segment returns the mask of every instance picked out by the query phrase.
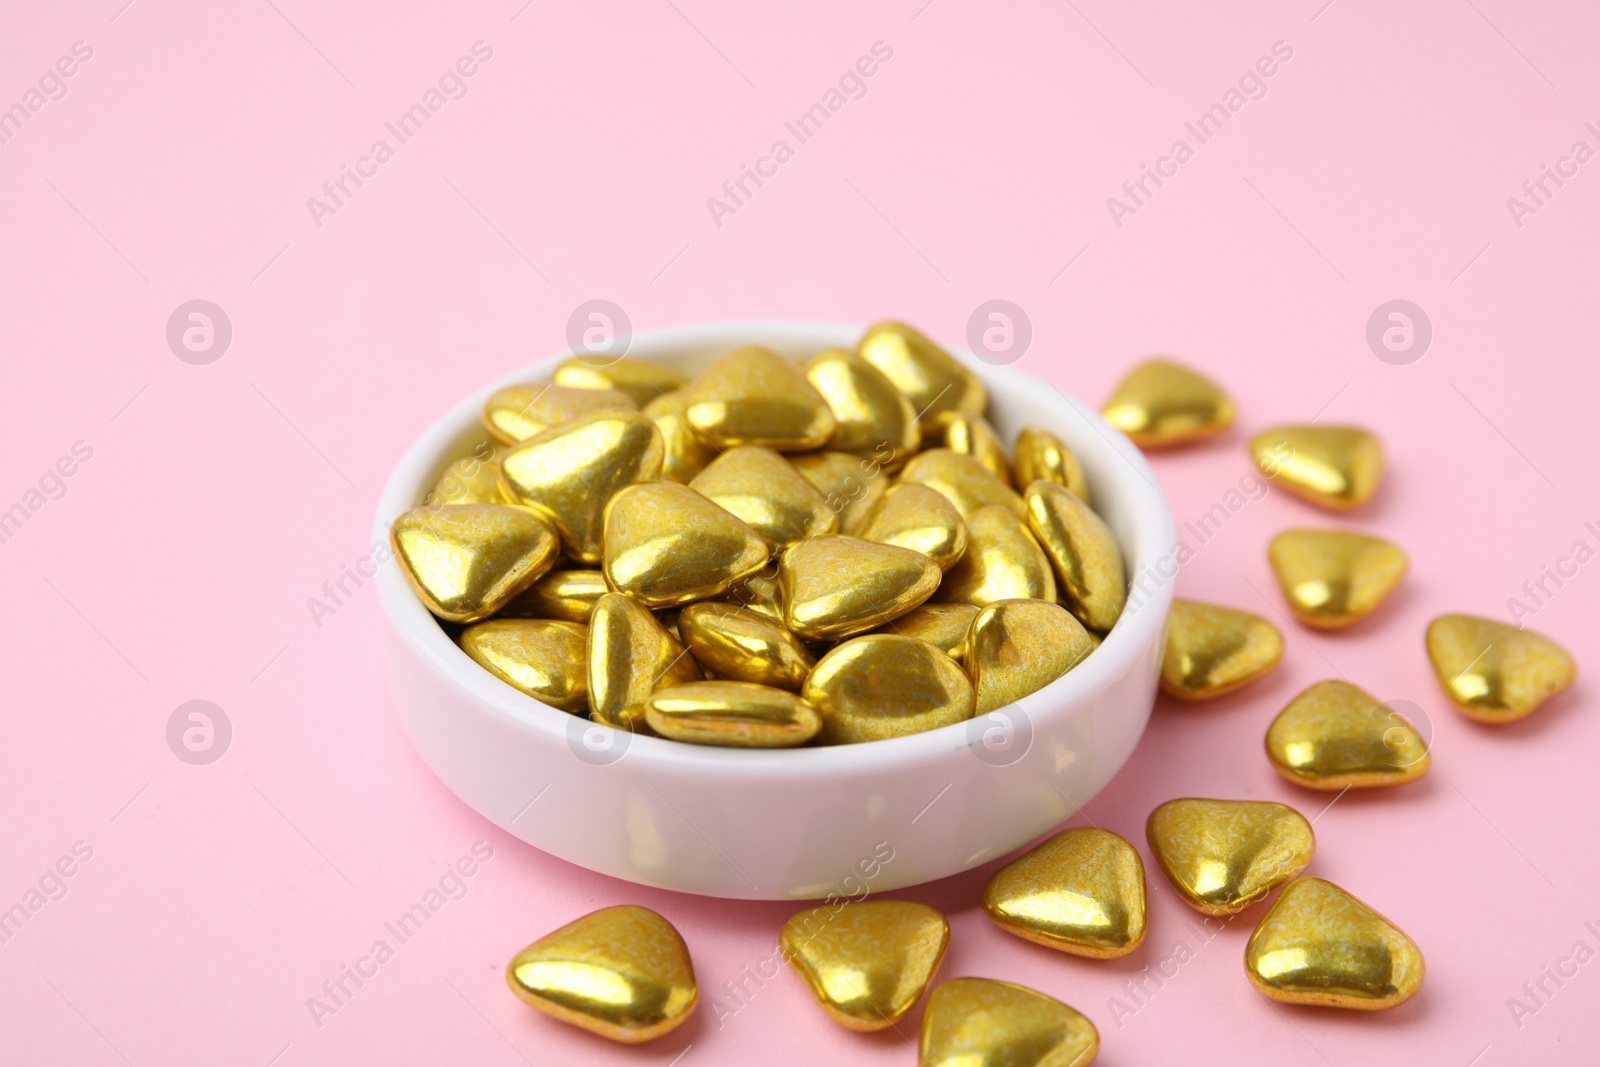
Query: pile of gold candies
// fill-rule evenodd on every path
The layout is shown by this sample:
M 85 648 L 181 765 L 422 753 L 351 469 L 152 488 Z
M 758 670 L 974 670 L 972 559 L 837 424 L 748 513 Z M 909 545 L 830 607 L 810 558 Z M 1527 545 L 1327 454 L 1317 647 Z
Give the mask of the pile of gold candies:
M 1148 846 L 1166 879 L 1185 903 L 1222 924 L 1278 892 L 1245 945 L 1246 978 L 1266 997 L 1287 1003 L 1377 1011 L 1404 1003 L 1420 989 L 1426 967 L 1419 947 L 1395 925 L 1346 890 L 1318 877 L 1301 877 L 1317 847 L 1310 822 L 1289 804 L 1181 797 L 1156 806 L 1144 827 Z M 508 982 L 518 997 L 555 1017 L 623 1042 L 648 1041 L 682 1024 L 697 1005 L 698 991 L 685 943 L 665 918 L 631 905 L 596 911 L 527 946 L 508 966 Z M 896 1028 L 933 982 L 949 942 L 949 925 L 942 914 L 918 902 L 832 899 L 792 916 L 780 933 L 780 952 L 830 1018 L 857 1031 Z M 1060 831 L 990 876 L 981 903 L 999 929 L 1052 949 L 1097 959 L 1123 957 L 1139 948 L 1146 931 L 1146 881 L 1141 855 L 1123 836 L 1097 827 Z M 1429 745 L 1410 722 L 1346 679 L 1321 681 L 1292 699 L 1266 730 L 1265 749 L 1272 766 L 1294 785 L 1320 791 L 1395 786 L 1420 778 L 1430 767 Z M 919 1064 L 1086 1064 L 1098 1054 L 1099 1033 L 1084 1015 L 1043 993 L 988 978 L 957 977 L 934 987 L 921 1019 Z M 1444 694 L 1465 715 L 1490 725 L 1520 720 L 1573 683 L 1573 657 L 1549 638 L 1483 618 L 1450 613 L 1431 622 L 1423 641 Z M 1400 547 L 1378 537 L 1341 529 L 1307 528 L 1281 532 L 1267 552 L 1293 618 L 1323 630 L 1350 626 L 1376 610 L 1404 577 L 1408 560 Z M 1266 675 L 1282 658 L 1283 636 L 1269 620 L 1237 609 L 1178 599 L 1173 608 L 1162 672 L 1162 690 L 1183 701 L 1210 700 Z M 1307 425 L 1277 427 L 1254 437 L 1250 450 L 1263 475 L 1308 501 L 1337 511 L 1358 506 L 1374 494 L 1384 463 L 1378 440 L 1363 429 Z M 1105 407 L 1107 417 L 1146 449 L 1182 443 L 1215 434 L 1233 422 L 1233 405 L 1217 386 L 1187 368 L 1160 360 L 1136 367 Z
M 1059 678 L 1091 653 L 1125 607 L 1127 587 L 1120 547 L 1089 503 L 1085 474 L 1067 445 L 1043 427 L 1024 428 L 1010 456 L 985 416 L 987 393 L 975 374 L 910 326 L 888 322 L 869 327 L 854 350 L 826 350 L 800 362 L 758 345 L 728 351 L 690 382 L 666 365 L 626 357 L 602 366 L 578 357 L 559 365 L 551 382 L 506 387 L 489 397 L 481 419 L 495 441 L 448 469 L 427 502 L 394 520 L 394 552 L 426 607 L 459 630 L 459 647 L 496 677 L 548 705 L 617 728 L 698 744 L 767 748 L 874 741 L 935 729 L 1001 708 Z

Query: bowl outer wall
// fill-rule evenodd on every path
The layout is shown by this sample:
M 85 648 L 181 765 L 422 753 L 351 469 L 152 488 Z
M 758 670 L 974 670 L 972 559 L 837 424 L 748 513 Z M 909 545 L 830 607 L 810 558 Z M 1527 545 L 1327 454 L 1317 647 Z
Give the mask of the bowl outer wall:
M 1003 855 L 1073 816 L 1122 767 L 1142 733 L 1153 705 L 1176 566 L 1176 538 L 1167 501 L 1141 452 L 1095 413 L 1040 379 L 951 350 L 986 381 L 991 419 L 1008 442 L 1024 424 L 1038 424 L 1058 434 L 1081 459 L 1098 509 L 1118 537 L 1137 593 L 1102 647 L 1072 672 L 999 713 L 914 736 L 869 744 L 772 751 L 721 749 L 617 733 L 547 706 L 500 682 L 463 654 L 417 599 L 393 559 L 377 567 L 389 673 L 401 719 L 421 756 L 444 783 L 471 807 L 508 833 L 569 862 L 636 883 L 717 897 L 796 900 L 881 892 L 948 876 Z M 397 465 L 381 495 L 372 537 L 385 544 L 392 519 L 421 499 L 447 464 L 484 438 L 477 416 L 489 392 L 515 382 L 546 379 L 566 353 L 528 365 L 467 396 L 420 436 Z M 673 327 L 636 333 L 627 355 L 676 363 L 691 372 L 738 343 L 762 343 L 795 357 L 831 347 L 854 347 L 860 327 L 807 322 L 747 321 Z

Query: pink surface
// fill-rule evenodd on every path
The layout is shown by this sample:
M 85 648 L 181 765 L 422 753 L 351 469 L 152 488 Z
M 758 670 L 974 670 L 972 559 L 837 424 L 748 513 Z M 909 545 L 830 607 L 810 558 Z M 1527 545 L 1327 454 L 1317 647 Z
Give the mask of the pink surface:
M 1480 728 L 1446 706 L 1421 651 L 1425 622 L 1446 610 L 1507 617 L 1507 601 L 1600 528 L 1588 428 L 1594 409 L 1600 161 L 1561 163 L 1577 140 L 1600 150 L 1595 13 L 1574 3 L 1527 10 L 1506 1 L 1125 6 L 1096 0 L 1026 13 L 952 1 L 780 6 L 665 0 L 598 9 L 550 0 L 431 5 L 110 1 L 12 7 L 0 43 L 0 106 L 38 104 L 0 147 L 1 508 L 38 506 L 0 548 L 0 597 L 12 608 L 0 659 L 7 683 L 0 905 L 41 903 L 0 948 L 0 1060 L 99 1064 L 912 1062 L 916 1020 L 867 1038 L 828 1023 L 788 973 L 736 1003 L 723 986 L 767 958 L 788 906 L 726 903 L 645 890 L 567 866 L 500 834 L 444 791 L 411 751 L 390 706 L 370 585 L 316 621 L 307 603 L 363 557 L 376 492 L 400 449 L 448 403 L 512 365 L 563 347 L 570 311 L 596 296 L 620 303 L 638 326 L 749 316 L 862 321 L 896 314 L 961 345 L 972 308 L 1001 297 L 1027 310 L 1034 338 L 1019 366 L 1097 403 L 1138 355 L 1165 350 L 1212 372 L 1239 400 L 1240 426 L 1222 441 L 1155 461 L 1180 523 L 1197 518 L 1247 473 L 1247 435 L 1278 420 L 1354 421 L 1381 431 L 1393 464 L 1378 500 L 1347 522 L 1396 539 L 1413 553 L 1413 576 L 1377 618 L 1337 636 L 1290 631 L 1285 665 L 1268 680 L 1207 708 L 1160 705 L 1140 750 L 1084 817 L 1136 842 L 1151 807 L 1177 795 L 1278 798 L 1316 816 L 1329 799 L 1280 782 L 1260 751 L 1269 718 L 1304 685 L 1335 675 L 1421 708 L 1434 740 L 1434 772 L 1413 787 L 1344 797 L 1318 817 L 1315 873 L 1344 885 L 1409 931 L 1428 956 L 1427 986 L 1404 1008 L 1376 1016 L 1275 1008 L 1248 987 L 1239 960 L 1257 910 L 1203 943 L 1196 916 L 1154 875 L 1146 946 L 1120 963 L 1070 959 L 999 933 L 975 905 L 990 866 L 903 894 L 946 910 L 954 932 L 943 974 L 1003 977 L 1066 999 L 1101 1028 L 1104 1064 L 1592 1063 L 1600 965 L 1564 963 L 1578 941 L 1600 950 L 1600 866 L 1589 681 L 1518 727 Z M 511 999 L 500 972 L 525 942 L 593 908 L 623 901 L 656 907 L 684 932 L 707 999 L 687 1027 L 645 1048 L 623 1049 L 545 1019 Z M 1239 510 L 1181 571 L 1179 593 L 1280 616 L 1263 547 L 1274 531 L 1327 518 L 1276 492 Z M 1600 564 L 1588 562 L 1525 621 L 1592 660 Z M 164 335 L 173 308 L 198 297 L 226 309 L 234 339 L 221 360 L 201 367 L 175 359 Z M 1427 309 L 1435 339 L 1420 361 L 1391 366 L 1366 345 L 1368 315 L 1395 297 Z M 234 735 L 221 761 L 193 767 L 167 747 L 168 717 L 192 698 L 223 707 Z M 1281 40 L 1294 53 L 1206 145 L 1184 129 Z M 494 52 L 407 144 L 384 129 L 480 40 Z M 807 144 L 784 130 L 880 40 L 894 53 Z M 404 945 L 384 929 L 476 847 L 493 857 Z M 1194 154 L 1118 227 L 1105 201 L 1181 137 Z M 783 138 L 794 154 L 719 227 L 705 201 Z M 315 1020 L 307 1001 L 384 938 L 395 952 L 334 1014 Z M 305 202 L 384 138 L 394 152 L 334 213 L 314 220 Z M 1544 164 L 1577 170 L 1532 213 L 1507 208 Z M 1193 957 L 1138 1003 L 1123 990 L 1183 942 Z M 79 40 L 93 57 L 28 95 Z M 1522 989 L 1548 966 L 1570 974 L 1533 1001 Z M 39 480 L 82 441 L 71 478 Z

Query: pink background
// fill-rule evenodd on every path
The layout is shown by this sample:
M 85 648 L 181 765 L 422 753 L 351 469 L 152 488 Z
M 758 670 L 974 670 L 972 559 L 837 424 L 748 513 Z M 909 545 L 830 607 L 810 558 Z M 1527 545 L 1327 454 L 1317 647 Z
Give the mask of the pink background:
M 1506 602 L 1600 523 L 1592 450 L 1600 162 L 1591 162 L 1518 228 L 1505 201 L 1600 123 L 1595 14 L 1578 4 L 1324 2 L 1127 5 L 1098 0 L 1021 11 L 953 0 L 745 5 L 714 0 L 421 4 L 104 0 L 11 6 L 0 39 L 0 106 L 9 106 L 80 39 L 94 54 L 0 151 L 1 509 L 19 501 L 78 440 L 94 454 L 0 551 L 7 744 L 0 748 L 0 907 L 19 900 L 80 840 L 93 855 L 0 951 L 0 1060 L 102 1064 L 911 1062 L 918 1015 L 876 1037 L 828 1023 L 792 975 L 779 975 L 718 1028 L 723 982 L 766 956 L 789 906 L 716 902 L 643 889 L 565 865 L 495 831 L 435 782 L 398 728 L 380 655 L 376 595 L 366 587 L 317 628 L 306 602 L 362 555 L 378 488 L 401 449 L 451 401 L 512 366 L 562 348 L 570 311 L 592 297 L 617 301 L 639 327 L 733 317 L 908 319 L 959 346 L 972 308 L 997 296 L 1026 308 L 1035 336 L 1019 366 L 1095 403 L 1140 354 L 1166 351 L 1213 373 L 1239 400 L 1240 427 L 1216 443 L 1154 460 L 1180 523 L 1197 517 L 1248 471 L 1243 441 L 1273 421 L 1356 422 L 1381 432 L 1393 464 L 1378 499 L 1349 521 L 1410 549 L 1413 576 L 1377 618 L 1336 636 L 1290 631 L 1279 672 L 1235 697 L 1193 710 L 1162 702 L 1135 757 L 1086 814 L 1140 846 L 1149 809 L 1180 795 L 1276 798 L 1315 816 L 1330 799 L 1280 782 L 1260 751 L 1266 723 L 1303 686 L 1336 674 L 1419 707 L 1435 742 L 1434 772 L 1414 786 L 1345 797 L 1318 817 L 1315 873 L 1344 885 L 1406 929 L 1427 953 L 1428 983 L 1413 1003 L 1381 1015 L 1276 1009 L 1249 988 L 1239 960 L 1257 909 L 1202 946 L 1192 913 L 1153 871 L 1147 944 L 1123 962 L 1080 961 L 1001 934 L 976 906 L 989 866 L 902 894 L 945 910 L 954 935 L 943 973 L 1013 979 L 1070 1002 L 1101 1027 L 1104 1064 L 1592 1063 L 1600 963 L 1589 962 L 1518 1028 L 1506 1001 L 1600 926 L 1592 682 L 1510 729 L 1477 727 L 1447 707 L 1421 649 L 1427 620 L 1456 609 L 1506 618 Z M 688 939 L 706 1002 L 689 1025 L 650 1046 L 623 1049 L 551 1021 L 512 1000 L 501 972 L 524 943 L 591 909 L 624 901 L 658 908 Z M 1263 548 L 1275 531 L 1328 518 L 1277 492 L 1241 511 L 1181 572 L 1178 593 L 1279 616 Z M 1105 204 L 1280 39 L 1294 49 L 1267 87 L 1120 229 Z M 719 229 L 705 203 L 881 39 L 894 55 L 830 123 Z M 479 39 L 494 49 L 467 87 L 318 229 L 305 205 Z M 320 1029 L 305 1004 L 481 839 L 494 859 Z M 1435 325 L 1432 349 L 1410 366 L 1381 363 L 1363 336 L 1372 309 L 1395 297 L 1418 302 Z M 1528 622 L 1591 659 L 1600 563 L 1588 563 Z M 220 362 L 192 367 L 166 347 L 167 316 L 195 297 L 224 307 L 235 337 Z M 166 720 L 198 697 L 225 708 L 235 735 L 219 763 L 187 766 L 167 748 Z M 1182 940 L 1195 957 L 1129 1017 L 1108 1000 Z

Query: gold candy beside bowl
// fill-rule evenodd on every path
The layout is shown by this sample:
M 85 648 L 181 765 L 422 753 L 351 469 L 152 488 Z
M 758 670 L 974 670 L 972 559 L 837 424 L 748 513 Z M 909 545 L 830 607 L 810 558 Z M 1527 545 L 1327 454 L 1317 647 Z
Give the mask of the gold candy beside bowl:
M 449 509 L 453 536 L 494 537 L 499 569 L 523 576 L 487 604 L 463 604 L 466 576 L 443 570 L 412 588 L 400 564 L 380 571 L 391 676 L 403 722 L 425 760 L 459 797 L 509 833 L 579 865 L 645 884 L 718 896 L 787 900 L 879 892 L 952 874 L 1003 854 L 1068 818 L 1120 769 L 1142 732 L 1154 698 L 1177 556 L 1170 511 L 1141 453 L 1094 412 L 1027 374 L 964 357 L 929 363 L 903 331 L 805 323 L 733 322 L 636 334 L 624 360 L 555 358 L 521 370 L 463 400 L 413 444 L 385 487 L 375 525 L 417 571 L 426 569 L 426 531 L 407 515 L 449 474 L 434 501 L 470 499 L 477 468 L 502 463 L 499 489 L 540 503 L 548 534 L 468 505 Z M 660 662 L 651 676 L 563 669 L 587 623 L 588 637 Z M 750 375 L 794 382 L 747 405 Z M 738 648 L 767 648 L 761 673 L 739 673 Z M 1048 432 L 1022 436 L 1012 465 L 1002 444 L 1029 426 Z M 470 626 L 458 644 L 430 614 Z M 697 555 L 662 547 L 691 530 Z M 927 432 L 947 446 L 904 456 Z M 860 444 L 855 471 L 839 460 L 839 445 Z M 1051 479 L 1012 490 L 1008 480 L 1026 473 Z M 717 667 L 709 680 L 681 642 Z M 886 404 L 885 375 L 903 396 Z M 764 470 L 755 493 L 740 481 Z

